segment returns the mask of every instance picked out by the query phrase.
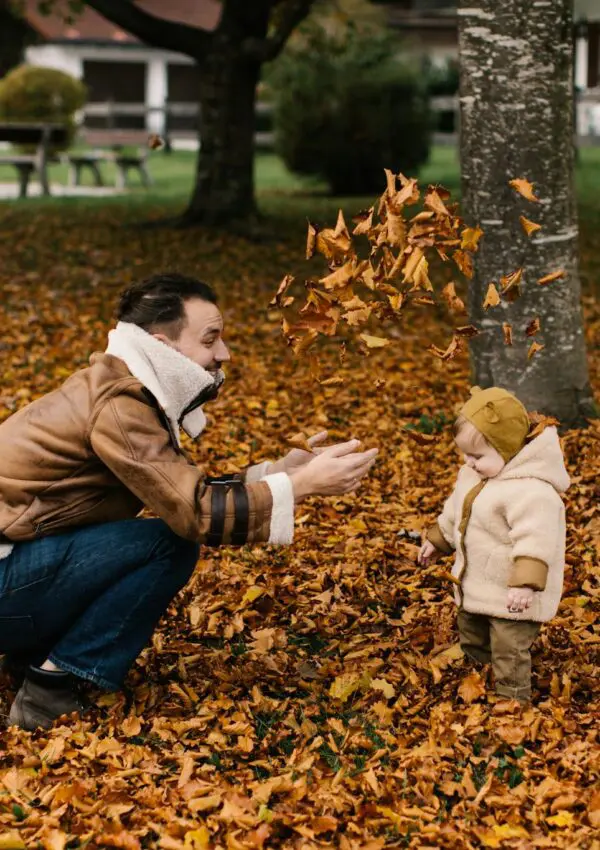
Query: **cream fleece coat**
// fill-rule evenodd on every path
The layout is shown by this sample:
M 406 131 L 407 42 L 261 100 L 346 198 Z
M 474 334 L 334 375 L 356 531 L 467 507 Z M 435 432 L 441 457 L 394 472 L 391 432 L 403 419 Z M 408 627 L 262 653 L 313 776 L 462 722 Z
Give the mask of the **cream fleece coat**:
M 496 477 L 488 480 L 473 502 L 470 518 L 463 535 L 460 528 L 465 498 L 483 479 L 467 465 L 460 469 L 455 488 L 438 519 L 438 527 L 447 543 L 457 551 L 452 574 L 461 581 L 461 590 L 455 589 L 455 601 L 468 612 L 509 619 L 545 622 L 555 615 L 561 598 L 564 568 L 566 531 L 565 510 L 561 495 L 570 485 L 556 428 L 549 427 L 517 454 Z M 548 571 L 545 589 L 535 593 L 531 608 L 521 613 L 509 612 L 506 605 L 509 579 L 516 558 L 534 558 L 546 563 Z

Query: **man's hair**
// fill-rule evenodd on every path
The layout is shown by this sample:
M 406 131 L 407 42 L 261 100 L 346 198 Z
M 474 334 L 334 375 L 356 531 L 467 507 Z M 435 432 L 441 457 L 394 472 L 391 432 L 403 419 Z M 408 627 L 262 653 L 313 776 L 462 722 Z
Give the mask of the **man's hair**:
M 116 313 L 117 320 L 134 324 L 149 332 L 159 330 L 165 333 L 169 338 L 177 339 L 186 323 L 185 302 L 193 298 L 198 298 L 212 304 L 218 303 L 216 293 L 209 285 L 195 278 L 176 273 L 167 272 L 153 275 L 123 291 L 120 298 Z

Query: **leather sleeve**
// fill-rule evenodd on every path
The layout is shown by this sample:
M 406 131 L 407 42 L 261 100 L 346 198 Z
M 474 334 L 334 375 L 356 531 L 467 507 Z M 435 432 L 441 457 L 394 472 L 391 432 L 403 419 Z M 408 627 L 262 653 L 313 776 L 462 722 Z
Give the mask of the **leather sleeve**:
M 90 443 L 96 455 L 130 491 L 136 495 L 148 509 L 166 522 L 175 533 L 184 538 L 210 545 L 267 542 L 269 538 L 272 501 L 270 489 L 263 481 L 248 485 L 225 477 L 220 483 L 210 483 L 200 468 L 186 460 L 173 444 L 169 433 L 162 424 L 157 411 L 133 388 L 109 399 L 97 414 L 90 433 Z

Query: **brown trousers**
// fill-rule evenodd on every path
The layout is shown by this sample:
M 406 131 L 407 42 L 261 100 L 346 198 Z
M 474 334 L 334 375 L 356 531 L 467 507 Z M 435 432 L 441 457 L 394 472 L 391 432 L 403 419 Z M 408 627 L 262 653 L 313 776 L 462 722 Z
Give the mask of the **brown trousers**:
M 541 624 L 537 622 L 511 620 L 470 613 L 461 609 L 458 613 L 457 622 L 461 647 L 464 653 L 479 662 L 492 664 L 496 691 L 501 696 L 523 702 L 531 699 L 531 658 L 530 647 L 541 629 Z

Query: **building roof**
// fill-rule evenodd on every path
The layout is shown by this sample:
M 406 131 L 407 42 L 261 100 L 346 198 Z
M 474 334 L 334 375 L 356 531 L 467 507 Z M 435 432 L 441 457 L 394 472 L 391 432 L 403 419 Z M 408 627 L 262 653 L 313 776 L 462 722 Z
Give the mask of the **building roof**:
M 139 39 L 114 24 L 86 5 L 80 13 L 75 15 L 73 21 L 65 20 L 68 16 L 68 6 L 65 0 L 60 0 L 54 5 L 52 14 L 46 15 L 40 13 L 38 0 L 26 0 L 24 14 L 29 24 L 44 41 L 51 42 L 77 41 L 130 44 L 139 44 Z M 162 0 L 137 0 L 136 4 L 149 13 L 161 18 L 184 23 L 209 31 L 215 29 L 219 22 L 222 6 L 220 0 L 171 0 L 167 3 Z

